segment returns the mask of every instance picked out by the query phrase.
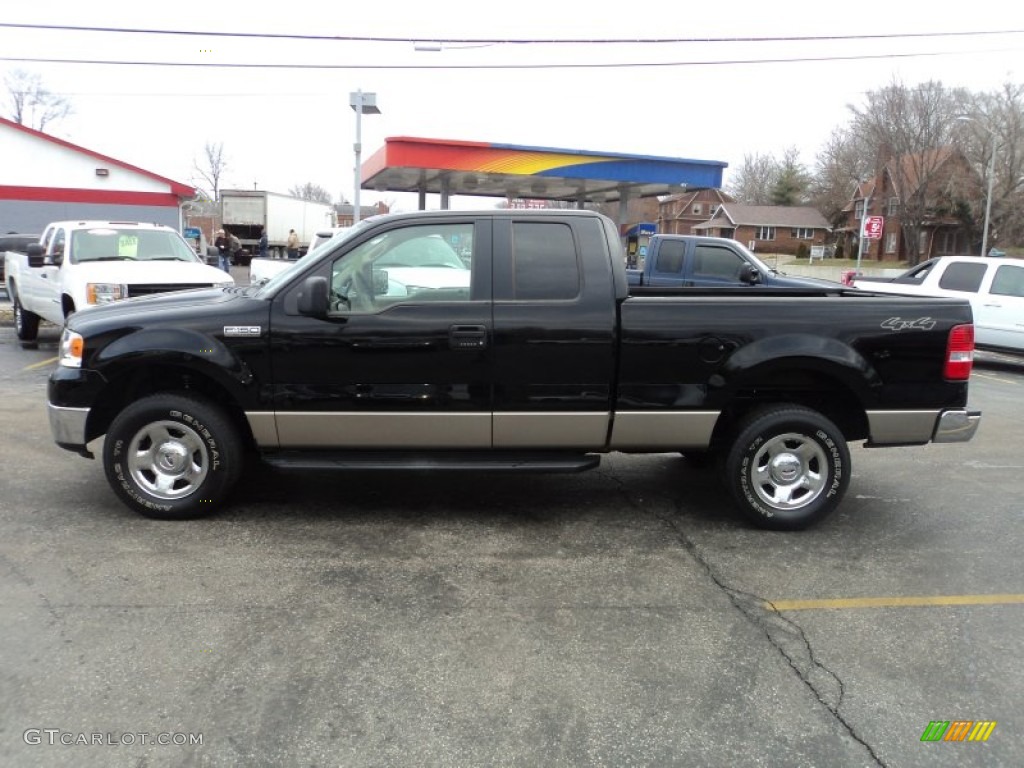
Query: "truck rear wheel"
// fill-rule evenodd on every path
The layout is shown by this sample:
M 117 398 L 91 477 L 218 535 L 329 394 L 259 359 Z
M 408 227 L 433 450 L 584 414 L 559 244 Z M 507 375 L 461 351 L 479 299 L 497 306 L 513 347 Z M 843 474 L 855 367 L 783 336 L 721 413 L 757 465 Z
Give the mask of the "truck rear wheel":
M 745 515 L 759 527 L 776 530 L 796 530 L 805 528 L 823 519 L 837 507 L 849 485 L 851 460 L 846 440 L 837 426 L 817 411 L 799 405 L 780 405 L 754 411 L 739 426 L 725 462 L 725 480 L 731 494 Z
M 143 398 L 131 404 L 116 417 L 108 430 L 103 451 L 105 473 L 112 488 L 126 505 L 145 516 L 158 519 L 187 519 L 210 515 L 220 508 L 240 474 L 244 459 L 243 446 L 236 430 L 222 410 L 209 401 L 185 393 L 162 393 Z
M 33 342 L 37 339 L 40 317 L 34 313 L 25 310 L 21 304 L 19 296 L 16 290 L 13 293 L 13 311 L 16 334 L 19 340 L 26 342 Z

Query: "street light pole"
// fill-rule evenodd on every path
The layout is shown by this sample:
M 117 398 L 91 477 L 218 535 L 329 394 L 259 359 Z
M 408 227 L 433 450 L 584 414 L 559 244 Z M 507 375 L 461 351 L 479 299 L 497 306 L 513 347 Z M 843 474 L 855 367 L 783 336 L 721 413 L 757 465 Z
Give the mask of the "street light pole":
M 360 90 L 350 93 L 350 105 L 356 113 L 356 118 L 354 152 L 355 159 L 354 174 L 354 180 L 353 225 L 359 222 L 360 218 L 361 161 L 361 120 L 362 114 L 380 114 L 380 110 L 376 105 L 376 93 L 365 93 Z
M 961 122 L 973 122 L 987 132 L 991 139 L 991 155 L 989 161 L 986 199 L 981 250 L 980 256 L 986 257 L 990 225 L 991 207 L 993 192 L 994 173 L 997 144 L 995 131 L 975 118 L 968 116 L 960 116 L 955 119 Z
M 991 155 L 988 168 L 988 179 L 984 223 L 984 227 L 981 251 L 981 256 L 986 256 L 988 252 L 987 247 L 989 232 L 991 207 L 993 191 L 994 171 L 996 148 L 995 132 L 991 131 L 992 144 Z

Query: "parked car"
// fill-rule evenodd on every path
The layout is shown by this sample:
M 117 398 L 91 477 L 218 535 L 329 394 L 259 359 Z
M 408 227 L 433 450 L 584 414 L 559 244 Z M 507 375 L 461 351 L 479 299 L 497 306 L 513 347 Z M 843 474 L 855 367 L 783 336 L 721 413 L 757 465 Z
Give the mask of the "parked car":
M 638 268 L 628 268 L 626 272 L 629 285 L 694 287 L 760 286 L 778 288 L 836 288 L 835 282 L 809 277 L 789 276 L 767 265 L 741 244 L 733 239 L 690 235 L 657 234 L 650 237 L 645 254 Z
M 203 262 L 178 231 L 166 226 L 145 222 L 62 221 L 49 224 L 38 241 L 26 246 L 25 253 L 5 252 L 5 282 L 13 307 L 16 335 L 25 347 L 35 346 L 40 320 L 61 326 L 73 312 L 121 300 L 158 293 L 234 285 L 231 276 Z
M 1024 262 L 1010 259 L 988 258 L 977 256 L 945 256 L 931 259 L 913 267 L 894 278 L 888 278 L 855 276 L 852 283 L 854 287 L 877 292 L 964 298 L 970 301 L 974 317 L 976 348 L 1019 354 L 1024 353 Z
M 962 299 L 889 296 L 842 288 L 629 287 L 619 233 L 613 221 L 592 211 L 474 211 L 424 211 L 374 217 L 308 255 L 260 287 L 153 296 L 72 314 L 63 330 L 60 363 L 51 374 L 48 392 L 50 428 L 58 446 L 91 457 L 90 443 L 103 435 L 103 465 L 112 490 L 129 507 L 152 518 L 181 519 L 211 514 L 223 506 L 245 465 L 260 459 L 272 466 L 323 470 L 584 471 L 609 452 L 711 454 L 736 505 L 757 525 L 778 530 L 807 527 L 836 509 L 851 480 L 849 441 L 865 441 L 869 447 L 970 441 L 982 415 L 967 404 L 974 348 L 970 305 Z
M 5 275 L 5 260 L 3 255 L 6 251 L 10 251 L 18 253 L 25 253 L 28 245 L 39 241 L 40 234 L 33 234 L 8 233 L 0 235 L 0 292 L 7 293 Z

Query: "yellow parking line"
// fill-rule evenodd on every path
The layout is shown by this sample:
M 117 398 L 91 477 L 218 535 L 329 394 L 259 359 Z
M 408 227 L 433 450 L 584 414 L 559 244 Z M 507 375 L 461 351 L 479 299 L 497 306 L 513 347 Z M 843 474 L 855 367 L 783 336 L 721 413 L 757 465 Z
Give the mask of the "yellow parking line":
M 778 612 L 787 611 L 826 609 L 897 607 L 947 606 L 966 605 L 995 605 L 1024 603 L 1024 594 L 994 594 L 988 595 L 911 596 L 899 597 L 900 596 L 798 600 L 781 600 L 765 601 L 764 605 L 766 609 Z
M 54 357 L 32 364 L 23 368 L 23 370 L 29 370 L 45 366 L 50 365 L 59 360 L 59 356 L 54 356 Z
M 971 374 L 978 377 L 1004 383 L 1020 386 L 1021 382 L 1018 380 L 1010 378 L 1005 378 L 1001 376 L 989 374 L 984 374 L 975 372 Z

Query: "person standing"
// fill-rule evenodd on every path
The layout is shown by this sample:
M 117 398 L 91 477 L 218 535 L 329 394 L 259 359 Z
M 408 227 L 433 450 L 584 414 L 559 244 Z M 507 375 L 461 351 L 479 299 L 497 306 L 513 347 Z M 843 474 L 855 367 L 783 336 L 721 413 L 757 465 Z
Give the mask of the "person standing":
M 218 252 L 218 265 L 220 269 L 230 274 L 230 240 L 223 229 L 219 229 L 216 234 L 216 238 L 214 244 Z
M 294 229 L 291 229 L 288 236 L 286 246 L 288 258 L 292 260 L 298 259 L 299 255 L 299 239 L 297 234 Z
M 259 254 L 259 258 L 268 258 L 269 254 L 269 246 L 267 233 L 265 228 L 262 228 L 258 244 Z
M 240 264 L 240 252 L 242 249 L 242 245 L 238 237 L 233 234 L 229 234 L 229 243 L 230 263 L 235 264 Z

